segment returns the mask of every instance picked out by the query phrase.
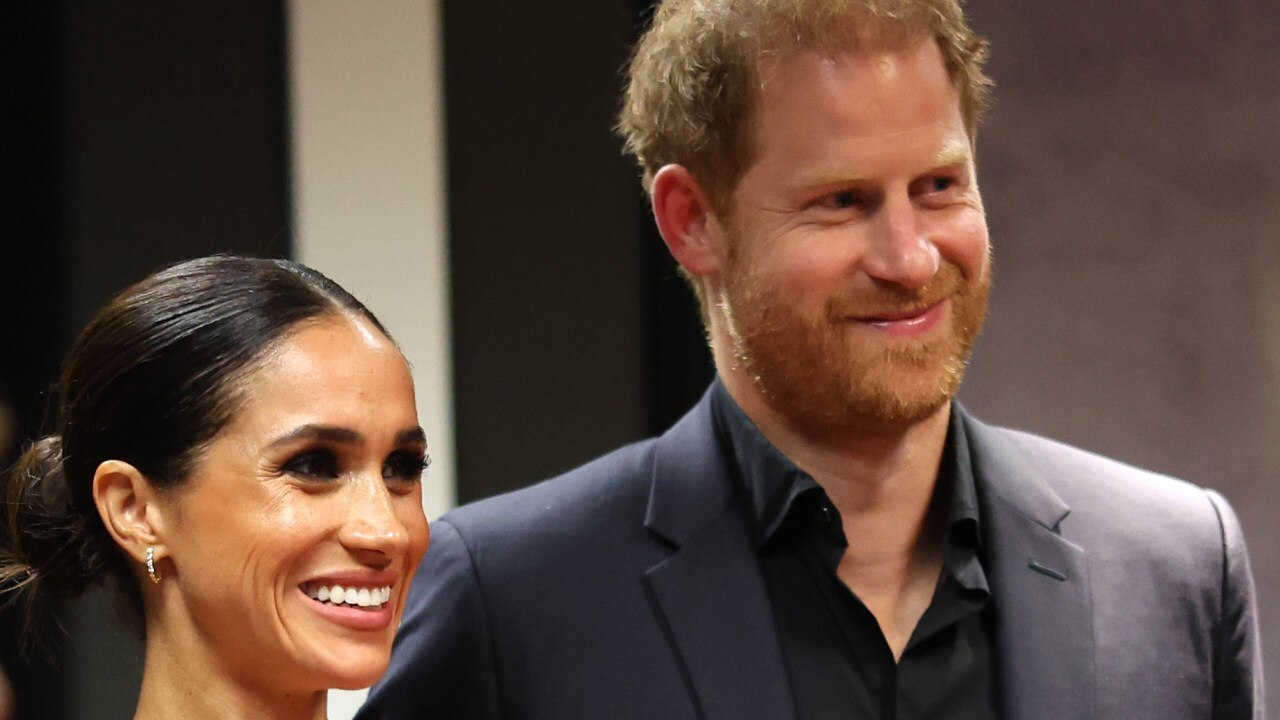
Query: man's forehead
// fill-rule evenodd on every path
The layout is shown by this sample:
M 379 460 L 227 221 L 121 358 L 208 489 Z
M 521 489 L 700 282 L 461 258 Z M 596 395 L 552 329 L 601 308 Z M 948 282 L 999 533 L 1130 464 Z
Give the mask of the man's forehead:
M 802 121 L 809 134 L 825 130 L 852 136 L 865 132 L 883 139 L 898 135 L 918 139 L 921 127 L 955 123 L 960 135 L 935 134 L 932 148 L 922 148 L 944 165 L 966 160 L 972 153 L 962 121 L 960 99 L 935 43 L 896 49 L 834 55 L 809 50 L 792 53 L 772 60 L 753 99 L 752 126 L 758 139 L 771 133 L 771 127 L 778 122 L 795 123 L 797 113 L 807 117 Z
M 926 45 L 936 51 L 939 62 L 944 62 L 942 52 L 936 37 L 926 32 L 898 33 L 891 36 L 875 36 L 851 30 L 833 31 L 809 37 L 782 36 L 778 38 L 764 41 L 757 45 L 755 67 L 757 77 L 762 83 L 781 64 L 797 56 L 809 54 L 834 62 L 841 58 L 854 57 L 871 58 L 887 54 L 903 52 Z
M 760 55 L 757 60 L 754 80 L 748 101 L 751 115 L 758 113 L 763 104 L 769 103 L 802 78 L 822 77 L 829 78 L 853 78 L 865 88 L 895 84 L 900 73 L 936 72 L 936 77 L 942 78 L 953 93 L 958 107 L 960 100 L 959 93 L 936 40 L 926 37 L 909 42 L 877 45 L 833 51 L 807 47 L 796 47 L 786 51 Z

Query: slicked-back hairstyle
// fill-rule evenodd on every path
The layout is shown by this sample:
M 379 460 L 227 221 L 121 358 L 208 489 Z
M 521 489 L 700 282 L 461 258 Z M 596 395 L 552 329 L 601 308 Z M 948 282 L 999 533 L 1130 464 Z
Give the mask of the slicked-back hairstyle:
M 134 568 L 108 534 L 91 496 L 95 469 L 109 458 L 130 463 L 157 489 L 181 487 L 207 444 L 223 429 L 243 401 L 240 384 L 289 333 L 303 323 L 325 317 L 360 317 L 387 334 L 370 310 L 324 275 L 295 262 L 220 255 L 184 262 L 159 271 L 121 293 L 96 314 L 70 351 L 58 387 L 58 430 L 29 447 L 5 481 L 0 532 L 0 593 L 20 591 L 36 615 L 54 598 L 78 595 L 90 586 L 111 579 L 130 618 L 141 628 L 142 605 Z
M 932 37 L 938 44 L 948 73 L 959 95 L 964 121 L 971 139 L 989 100 L 990 80 L 982 73 L 988 45 L 968 27 L 959 0 L 667 0 L 655 11 L 652 24 L 636 46 L 629 69 L 629 79 L 617 127 L 642 169 L 644 188 L 649 191 L 654 174 L 664 165 L 675 163 L 686 166 L 703 185 L 717 211 L 727 211 L 729 196 L 753 158 L 752 123 L 762 60 L 796 50 L 810 49 L 829 54 L 899 47 Z

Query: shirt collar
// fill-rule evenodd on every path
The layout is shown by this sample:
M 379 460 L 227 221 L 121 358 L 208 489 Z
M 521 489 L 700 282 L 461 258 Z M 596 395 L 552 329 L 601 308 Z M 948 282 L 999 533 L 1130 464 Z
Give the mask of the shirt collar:
M 811 489 L 819 487 L 813 479 L 799 468 L 767 440 L 755 424 L 740 408 L 717 377 L 712 387 L 710 404 L 714 426 L 722 448 L 726 450 L 729 463 L 747 496 L 753 522 L 753 535 L 758 548 L 772 539 L 791 512 L 798 497 Z
M 953 403 L 949 421 L 948 432 L 939 469 L 939 485 L 945 487 L 949 481 L 951 492 L 950 503 L 948 509 L 948 526 L 953 534 L 961 523 L 971 525 L 973 543 L 980 544 L 979 508 L 976 483 L 966 430 Z
M 950 415 L 947 438 L 939 470 L 939 488 L 949 487 L 947 534 L 944 550 L 944 565 L 963 589 L 989 595 L 990 589 L 982 565 L 982 547 L 976 477 L 974 472 L 966 430 L 953 402 Z
M 716 432 L 727 458 L 747 497 L 753 523 L 753 535 L 758 547 L 762 547 L 772 539 L 796 507 L 798 498 L 811 490 L 822 491 L 816 482 L 769 442 L 755 424 L 740 408 L 717 377 L 711 390 L 711 411 Z M 949 488 L 947 562 L 963 586 L 985 589 L 986 583 L 980 569 L 962 569 L 968 562 L 953 563 L 954 549 L 958 546 L 974 551 L 980 549 L 979 514 L 976 485 L 965 430 L 953 406 L 939 474 L 939 488 Z

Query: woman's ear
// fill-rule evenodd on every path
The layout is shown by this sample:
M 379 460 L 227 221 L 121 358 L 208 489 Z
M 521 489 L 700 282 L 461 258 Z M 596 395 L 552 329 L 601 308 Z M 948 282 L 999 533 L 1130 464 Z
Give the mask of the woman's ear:
M 153 557 L 157 560 L 166 554 L 163 535 L 163 513 L 156 491 L 143 474 L 130 463 L 109 459 L 99 465 L 93 479 L 93 498 L 104 525 L 116 543 L 137 562 L 145 563 L 149 548 L 153 549 Z
M 723 230 L 705 191 L 689 169 L 682 165 L 668 164 L 657 171 L 651 185 L 651 201 L 656 224 L 671 254 L 682 267 L 693 276 L 702 277 L 715 273 L 720 267 L 723 242 Z

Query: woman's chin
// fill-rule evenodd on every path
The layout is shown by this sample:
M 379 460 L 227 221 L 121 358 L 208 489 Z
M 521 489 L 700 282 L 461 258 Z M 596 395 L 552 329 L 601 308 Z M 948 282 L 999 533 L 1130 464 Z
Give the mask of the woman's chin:
M 345 678 L 331 685 L 328 689 L 343 690 L 360 690 L 372 686 L 384 674 L 380 671 L 375 673 L 371 673 L 359 678 Z
M 355 690 L 369 687 L 382 677 L 390 659 L 390 643 L 369 644 L 345 642 L 332 637 L 328 642 L 310 647 L 294 655 L 292 663 L 294 669 L 288 673 L 298 689 L 309 688 L 313 690 L 326 689 Z
M 297 622 L 297 615 L 284 619 L 294 621 L 286 623 L 287 632 L 293 638 L 284 645 L 292 648 L 293 661 L 298 667 L 296 677 L 309 677 L 309 685 L 336 689 L 351 690 L 369 687 L 383 675 L 389 662 L 395 633 L 390 627 L 375 631 L 360 631 L 334 624 L 314 615 L 308 615 L 303 622 Z
M 369 687 L 382 677 L 387 667 L 390 657 L 390 647 L 385 648 L 362 648 L 354 652 L 345 653 L 341 661 L 328 663 L 327 682 L 326 687 L 333 689 L 348 690 L 355 690 Z

